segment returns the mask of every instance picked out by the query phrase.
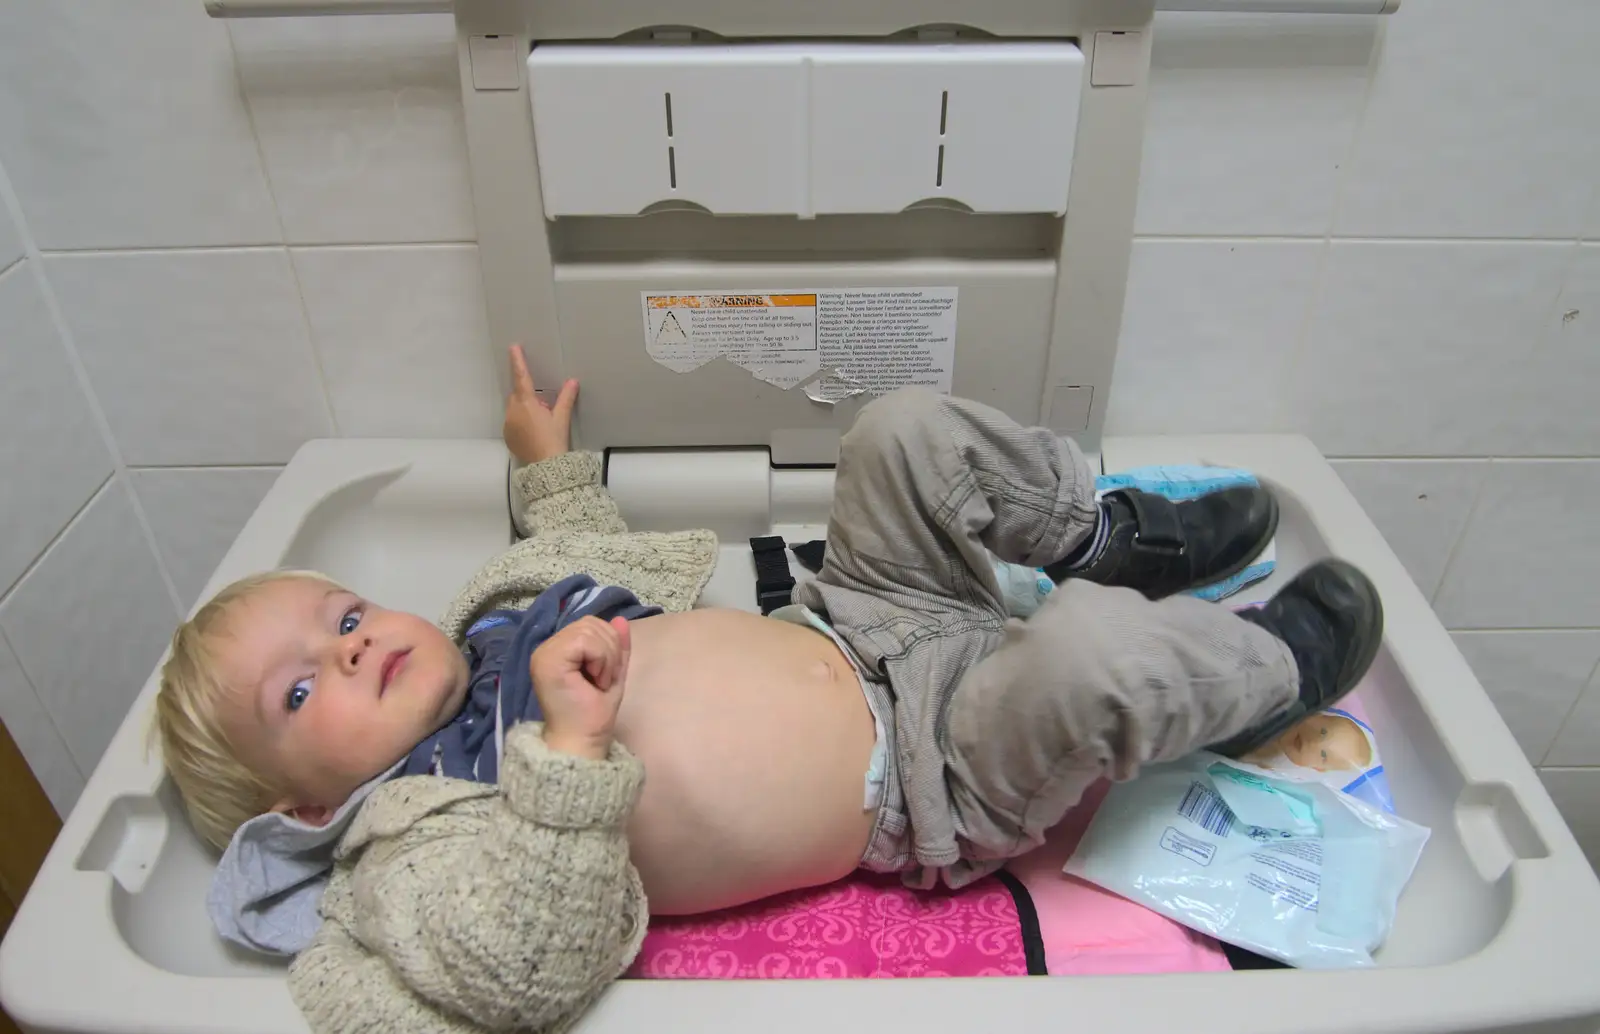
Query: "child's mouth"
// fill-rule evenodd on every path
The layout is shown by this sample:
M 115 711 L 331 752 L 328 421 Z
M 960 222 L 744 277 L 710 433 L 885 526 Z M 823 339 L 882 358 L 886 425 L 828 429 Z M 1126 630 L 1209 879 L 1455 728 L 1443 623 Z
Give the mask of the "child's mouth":
M 409 655 L 410 649 L 393 652 L 386 659 L 380 673 L 380 696 L 386 691 L 391 683 L 405 663 Z

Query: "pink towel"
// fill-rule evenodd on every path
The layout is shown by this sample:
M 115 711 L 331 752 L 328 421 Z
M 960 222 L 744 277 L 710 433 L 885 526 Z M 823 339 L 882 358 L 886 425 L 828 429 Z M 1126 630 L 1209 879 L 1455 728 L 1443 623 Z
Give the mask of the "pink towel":
M 1052 975 L 1099 975 L 1145 973 L 1226 971 L 1232 969 L 1218 941 L 1190 930 L 1146 908 L 1060 871 L 1075 849 L 1110 785 L 1102 781 L 1048 834 L 1044 846 L 1010 863 L 1008 868 L 1024 885 L 1036 906 L 1047 971 Z

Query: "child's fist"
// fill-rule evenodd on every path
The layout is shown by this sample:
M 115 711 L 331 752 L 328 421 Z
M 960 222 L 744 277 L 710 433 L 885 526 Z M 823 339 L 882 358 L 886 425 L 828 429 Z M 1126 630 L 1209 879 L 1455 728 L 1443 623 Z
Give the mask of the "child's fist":
M 533 651 L 529 672 L 544 715 L 544 740 L 552 750 L 602 761 L 607 755 L 623 693 L 631 645 L 629 622 L 619 616 L 608 623 L 594 617 L 585 617 L 559 631 Z
M 513 390 L 507 399 L 502 439 L 519 463 L 526 464 L 551 458 L 569 451 L 571 418 L 578 392 L 577 380 L 569 380 L 564 383 L 553 406 L 547 404 L 538 396 L 521 347 L 515 344 L 509 347 Z

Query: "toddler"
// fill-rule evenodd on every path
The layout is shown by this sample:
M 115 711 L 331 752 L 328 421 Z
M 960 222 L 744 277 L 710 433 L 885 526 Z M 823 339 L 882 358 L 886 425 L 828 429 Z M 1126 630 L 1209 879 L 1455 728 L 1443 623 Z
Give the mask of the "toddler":
M 1350 565 L 1328 560 L 1309 567 L 1263 607 L 1237 612 L 1175 593 L 1241 570 L 1275 533 L 1278 508 L 1265 488 L 1233 488 L 1180 504 L 1131 490 L 1094 500 L 1094 475 L 1075 445 L 974 402 L 908 389 L 869 403 L 841 442 L 825 565 L 774 617 L 692 606 L 716 561 L 711 533 L 630 534 L 601 486 L 598 456 L 566 451 L 575 382 L 545 409 L 516 348 L 504 438 L 520 466 L 514 480 L 528 537 L 478 574 L 437 627 L 306 573 L 263 575 L 224 590 L 176 633 L 157 702 L 165 760 L 201 835 L 222 847 L 251 816 L 272 812 L 295 830 L 330 831 L 339 843 L 314 937 L 291 968 L 291 991 L 315 1030 L 561 1029 L 628 965 L 653 913 L 698 913 L 840 878 L 858 866 L 959 887 L 1034 846 L 1091 784 L 1202 748 L 1244 754 L 1347 693 L 1371 662 L 1381 639 L 1382 611 L 1373 585 Z M 1009 620 L 990 557 L 1044 568 L 1061 585 L 1026 622 Z

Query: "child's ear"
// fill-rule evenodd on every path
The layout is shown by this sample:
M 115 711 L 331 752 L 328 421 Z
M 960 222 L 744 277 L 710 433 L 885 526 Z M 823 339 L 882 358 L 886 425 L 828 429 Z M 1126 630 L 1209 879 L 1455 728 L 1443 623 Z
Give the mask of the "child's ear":
M 288 815 L 309 826 L 318 827 L 325 826 L 331 819 L 337 810 L 325 806 L 296 804 L 290 799 L 286 799 L 273 806 L 272 811 Z

